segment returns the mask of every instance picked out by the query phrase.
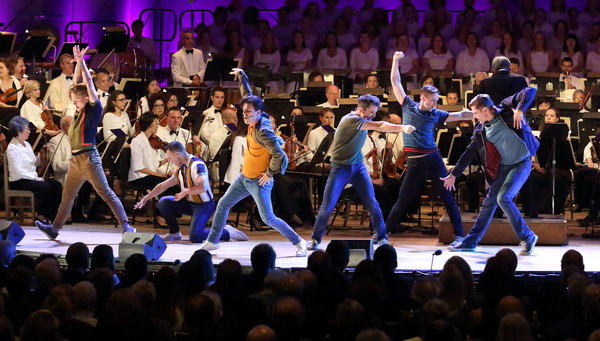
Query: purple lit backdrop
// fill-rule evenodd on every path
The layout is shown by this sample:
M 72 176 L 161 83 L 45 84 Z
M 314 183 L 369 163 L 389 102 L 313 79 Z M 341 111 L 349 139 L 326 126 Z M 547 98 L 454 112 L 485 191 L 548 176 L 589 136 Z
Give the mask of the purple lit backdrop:
M 226 6 L 230 0 L 219 0 L 213 1 L 197 0 L 191 3 L 187 0 L 86 0 L 82 1 L 68 0 L 0 0 L 3 9 L 0 13 L 0 22 L 8 26 L 2 29 L 11 32 L 19 32 L 19 42 L 25 39 L 24 29 L 43 27 L 52 28 L 59 37 L 57 47 L 63 42 L 65 26 L 70 21 L 123 21 L 129 24 L 134 20 L 139 18 L 141 11 L 146 8 L 162 8 L 174 10 L 177 17 L 174 22 L 172 14 L 164 14 L 164 35 L 169 39 L 173 34 L 178 35 L 178 17 L 184 10 L 213 10 L 218 6 Z M 147 12 L 142 18 L 146 23 L 144 35 L 158 37 L 160 29 L 160 17 Z M 98 43 L 102 35 L 101 25 L 89 25 L 84 27 L 84 40 L 94 46 Z M 246 0 L 246 5 L 252 4 L 261 9 L 275 9 L 283 5 L 283 0 L 264 0 L 254 1 Z M 177 50 L 177 39 L 163 44 L 163 65 L 168 65 L 168 54 Z M 375 6 L 391 9 L 398 7 L 401 1 L 389 1 L 377 0 Z M 447 1 L 449 10 L 461 10 L 463 6 L 463 0 L 450 0 Z M 351 5 L 358 9 L 363 2 L 359 0 L 341 0 L 339 6 Z M 479 11 L 489 8 L 489 0 L 476 0 L 476 7 Z M 412 0 L 418 9 L 427 9 L 427 1 L 421 0 Z M 567 1 L 567 5 L 582 8 L 585 0 Z M 538 6 L 548 9 L 550 0 L 537 0 Z M 515 10 L 517 1 L 504 1 L 511 10 Z M 186 28 L 191 26 L 190 15 L 181 25 Z M 312 1 L 302 0 L 302 7 Z M 195 18 L 196 25 L 201 19 L 198 14 Z M 208 17 L 207 24 L 212 22 L 212 18 Z M 69 41 L 73 41 L 73 37 L 69 37 Z M 268 14 L 262 15 L 269 18 Z M 322 4 L 321 0 L 316 3 Z

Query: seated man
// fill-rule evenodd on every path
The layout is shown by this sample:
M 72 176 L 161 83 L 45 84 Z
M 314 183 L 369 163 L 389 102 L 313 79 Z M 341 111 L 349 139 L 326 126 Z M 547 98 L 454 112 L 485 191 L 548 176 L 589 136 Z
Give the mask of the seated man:
M 208 229 L 204 229 L 208 220 L 215 210 L 214 197 L 210 189 L 206 164 L 202 160 L 187 153 L 184 146 L 176 141 L 170 143 L 167 148 L 167 159 L 178 167 L 176 173 L 157 185 L 135 205 L 134 209 L 141 209 L 147 202 L 175 185 L 179 185 L 181 191 L 173 196 L 164 196 L 159 201 L 158 206 L 169 227 L 169 233 L 163 238 L 167 241 L 181 240 L 182 236 L 176 219 L 179 214 L 192 215 L 190 234 L 190 242 L 199 243 L 204 241 L 208 235 Z M 220 241 L 239 240 L 249 240 L 245 234 L 226 224 L 220 236 Z
M 142 20 L 136 20 L 132 22 L 131 29 L 133 35 L 128 42 L 128 48 L 139 48 L 145 53 L 146 57 L 152 66 L 158 61 L 158 58 L 154 40 L 150 38 L 142 37 L 143 32 L 144 24 Z
M 573 60 L 569 57 L 564 57 L 561 61 L 561 73 L 559 77 L 559 81 L 564 83 L 564 89 L 569 90 L 581 90 L 585 89 L 584 83 L 582 79 L 578 77 L 571 74 L 573 67 Z
M 110 93 L 111 80 L 109 75 L 107 71 L 102 70 L 97 72 L 94 77 L 94 81 L 97 90 L 97 94 L 99 98 L 103 108 L 107 108 L 106 107 Z
M 330 85 L 326 87 L 325 92 L 325 96 L 326 94 L 327 101 L 321 104 L 317 105 L 317 106 L 321 107 L 330 108 L 337 108 L 339 105 L 338 100 L 340 97 L 340 92 L 339 88 L 335 85 Z
M 194 150 L 194 154 L 196 154 L 195 149 L 198 143 L 201 150 L 205 150 L 206 146 L 202 144 L 197 136 L 191 136 L 190 131 L 182 127 L 181 126 L 183 119 L 182 113 L 180 107 L 172 107 L 167 110 L 166 126 L 158 126 L 156 134 L 163 142 L 169 143 L 175 141 L 179 142 L 185 146 L 192 143 Z M 168 161 L 159 167 L 159 171 L 169 175 L 178 168 Z M 159 153 L 159 160 L 165 160 L 166 156 L 165 152 L 161 150 Z
M 452 90 L 448 91 L 446 96 L 447 104 L 448 105 L 462 105 L 460 102 L 458 94 L 459 93 L 455 90 Z
M 206 70 L 206 66 L 204 60 L 203 55 L 201 50 L 193 48 L 193 32 L 188 30 L 184 30 L 180 37 L 182 45 L 181 49 L 172 55 L 171 62 L 171 70 L 173 81 L 175 87 L 190 86 L 199 86 L 204 76 Z
M 72 104 L 70 97 L 70 89 L 73 84 L 74 65 L 71 61 L 73 60 L 73 56 L 69 54 L 64 54 L 59 57 L 59 63 L 62 73 L 51 81 L 44 97 L 44 101 L 50 109 L 65 111 L 66 115 L 74 116 L 75 112 L 75 108 Z

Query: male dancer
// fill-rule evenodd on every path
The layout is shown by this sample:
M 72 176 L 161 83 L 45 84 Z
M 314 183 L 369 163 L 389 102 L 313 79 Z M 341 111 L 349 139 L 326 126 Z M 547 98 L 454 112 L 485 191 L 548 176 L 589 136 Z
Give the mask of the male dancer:
M 177 221 L 177 214 L 191 215 L 192 219 L 189 239 L 193 243 L 199 243 L 205 240 L 208 234 L 204 229 L 208 220 L 215 210 L 215 206 L 208 178 L 207 166 L 202 160 L 187 153 L 184 146 L 179 141 L 173 141 L 167 147 L 166 155 L 169 161 L 177 167 L 176 172 L 166 180 L 157 185 L 135 205 L 134 209 L 142 209 L 148 201 L 174 186 L 178 184 L 181 191 L 173 196 L 164 196 L 158 201 L 158 206 L 169 227 L 169 232 L 163 239 L 168 241 L 181 240 L 182 238 Z M 247 236 L 240 231 L 230 226 L 226 226 L 220 238 L 222 240 L 247 240 Z
M 490 186 L 488 192 L 476 221 L 469 233 L 460 243 L 450 246 L 448 251 L 474 251 L 476 246 L 488 228 L 498 205 L 508 218 L 518 238 L 522 241 L 520 255 L 531 255 L 538 238 L 526 224 L 513 200 L 516 195 L 529 176 L 531 169 L 531 156 L 535 154 L 539 146 L 539 142 L 533 135 L 531 129 L 523 117 L 523 111 L 527 109 L 535 99 L 536 88 L 527 87 L 518 93 L 503 100 L 499 107 L 495 106 L 489 95 L 485 94 L 478 95 L 468 104 L 475 114 L 477 122 L 470 144 L 465 151 L 450 174 L 442 179 L 445 187 L 449 190 L 454 188 L 455 177 L 462 173 L 475 157 L 479 157 L 484 165 L 486 179 Z
M 242 173 L 236 178 L 218 203 L 209 235 L 206 241 L 200 245 L 200 249 L 211 251 L 219 248 L 219 240 L 231 207 L 250 194 L 256 203 L 262 220 L 269 226 L 278 231 L 292 242 L 296 249 L 296 257 L 306 257 L 306 242 L 284 221 L 274 215 L 271 200 L 271 193 L 273 186 L 273 176 L 277 173 L 284 173 L 287 166 L 288 160 L 281 146 L 284 144 L 283 140 L 275 134 L 268 115 L 262 111 L 263 101 L 257 96 L 250 95 L 242 98 L 240 105 L 242 107 L 244 122 L 248 125 L 247 148 L 242 165 Z M 240 69 L 234 69 L 233 73 L 238 73 L 242 82 L 243 94 L 248 93 L 249 88 L 246 74 Z
M 383 132 L 403 132 L 409 135 L 415 130 L 414 126 L 393 124 L 385 121 L 372 122 L 380 105 L 379 99 L 371 95 L 364 95 L 358 98 L 358 108 L 342 118 L 335 133 L 332 145 L 331 168 L 324 191 L 323 201 L 316 219 L 312 236 L 312 240 L 308 242 L 307 249 L 312 250 L 317 249 L 328 224 L 330 216 L 344 187 L 349 183 L 353 185 L 370 214 L 371 223 L 376 232 L 372 239 L 378 245 L 387 244 L 387 237 L 382 213 L 378 203 L 375 198 L 373 186 L 368 172 L 363 162 L 362 149 L 366 139 L 368 129 Z
M 401 78 L 398 65 L 399 61 L 405 55 L 400 51 L 396 51 L 393 57 L 391 73 L 391 80 L 393 91 L 403 111 L 402 118 L 404 124 L 413 125 L 417 131 L 413 135 L 403 134 L 404 147 L 407 157 L 407 168 L 404 175 L 404 179 L 399 192 L 398 199 L 392 208 L 386 222 L 387 231 L 396 231 L 400 217 L 404 217 L 414 201 L 420 196 L 423 185 L 426 179 L 430 179 L 434 190 L 444 203 L 454 229 L 455 240 L 453 244 L 460 242 L 464 236 L 461 216 L 451 191 L 445 190 L 438 178 L 447 176 L 447 170 L 437 147 L 434 136 L 436 126 L 445 122 L 468 120 L 472 120 L 472 112 L 466 111 L 449 113 L 436 108 L 440 91 L 433 86 L 426 85 L 421 88 L 420 102 L 416 103 L 406 94 L 401 83 Z
M 135 232 L 134 228 L 129 225 L 127 216 L 122 204 L 109 186 L 103 169 L 100 156 L 96 148 L 95 138 L 102 115 L 103 109 L 97 96 L 93 80 L 83 58 L 87 49 L 80 51 L 77 45 L 73 49 L 76 65 L 74 75 L 74 83 L 77 84 L 70 89 L 70 96 L 77 110 L 68 134 L 70 139 L 72 156 L 63 189 L 61 204 L 52 225 L 43 223 L 39 221 L 35 221 L 36 226 L 52 240 L 56 239 L 72 208 L 74 200 L 82 185 L 86 180 L 90 182 L 99 196 L 109 205 L 122 228 L 123 232 Z M 84 84 L 78 84 L 82 79 Z

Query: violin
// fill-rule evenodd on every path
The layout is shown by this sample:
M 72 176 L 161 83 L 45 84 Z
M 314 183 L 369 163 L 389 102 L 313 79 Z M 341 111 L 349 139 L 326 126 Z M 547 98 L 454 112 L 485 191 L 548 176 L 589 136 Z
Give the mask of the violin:
M 398 134 L 392 143 L 391 147 L 387 147 L 383 149 L 382 156 L 382 171 L 385 176 L 389 178 L 399 178 L 403 175 L 398 173 L 398 169 L 404 170 L 406 163 L 406 153 L 402 152 L 398 157 L 394 163 L 393 158 L 393 147 L 395 144 L 397 139 L 400 134 Z
M 373 138 L 369 135 L 369 137 L 373 143 L 374 147 L 365 155 L 365 159 L 372 158 L 373 169 L 373 173 L 371 177 L 373 179 L 381 179 L 382 175 L 381 171 L 379 167 L 380 167 L 378 155 L 377 148 L 376 144 Z
M 41 117 L 44 122 L 45 122 L 45 126 L 44 129 L 47 130 L 53 130 L 57 131 L 61 129 L 54 123 L 52 110 L 48 110 L 46 109 L 41 113 Z M 38 102 L 43 106 L 45 105 L 42 100 Z
M 5 104 L 9 102 L 17 101 L 17 93 L 23 90 L 23 88 L 18 89 L 10 88 L 5 93 L 1 94 L 0 95 L 0 102 Z
M 289 159 L 288 168 L 290 170 L 295 170 L 296 166 L 296 157 L 295 159 L 297 143 L 294 143 L 295 137 L 295 131 L 294 126 L 295 116 L 292 116 L 292 121 L 290 124 L 290 131 L 291 135 L 287 140 L 285 144 L 284 150 Z
M 195 155 L 193 156 L 200 157 L 202 154 L 202 145 L 200 141 L 193 143 L 195 142 L 190 142 L 189 139 L 192 133 L 193 125 L 190 121 L 189 124 L 189 131 L 188 140 L 186 144 L 186 151 L 190 154 Z
M 157 136 L 155 135 L 153 135 L 148 138 L 151 146 L 155 149 L 158 150 L 162 150 L 166 152 L 168 144 L 168 143 L 162 140 Z

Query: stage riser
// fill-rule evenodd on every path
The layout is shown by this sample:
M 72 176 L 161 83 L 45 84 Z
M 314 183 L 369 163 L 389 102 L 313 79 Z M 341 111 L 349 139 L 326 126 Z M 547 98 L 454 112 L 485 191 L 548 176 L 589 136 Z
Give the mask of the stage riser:
M 540 218 L 532 219 L 526 219 L 527 225 L 538 235 L 539 239 L 537 245 L 568 245 L 567 232 L 567 221 L 563 215 L 540 215 Z M 493 219 L 480 244 L 499 245 L 516 245 L 520 242 L 516 236 L 508 220 L 509 219 Z M 454 241 L 453 228 L 447 213 L 440 219 L 439 230 L 439 240 L 441 243 L 448 244 Z M 462 219 L 463 225 L 466 233 L 468 233 L 474 224 L 477 214 L 471 213 L 462 213 Z

